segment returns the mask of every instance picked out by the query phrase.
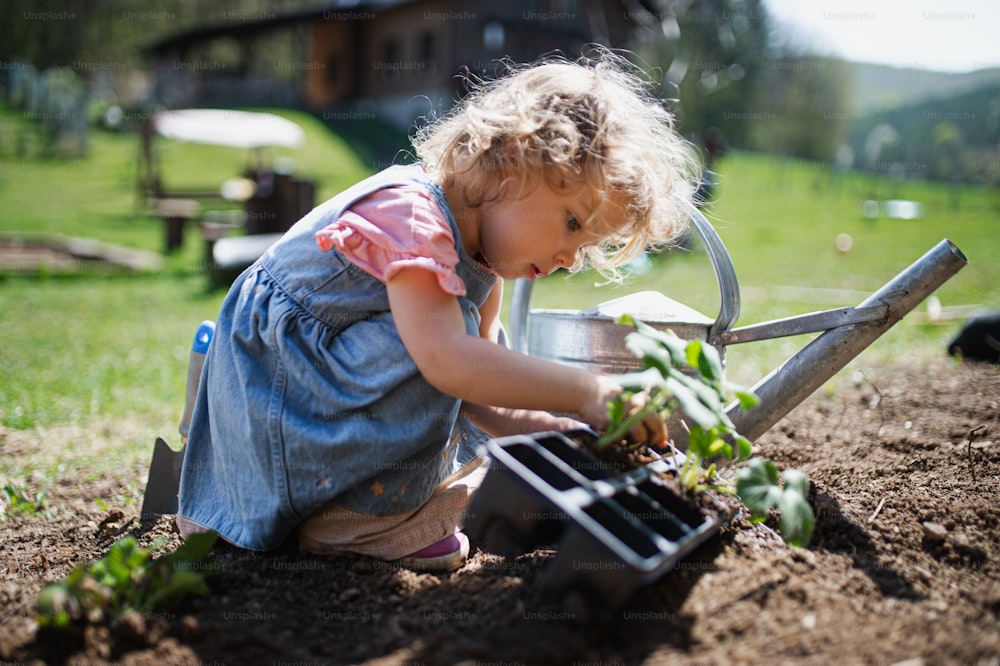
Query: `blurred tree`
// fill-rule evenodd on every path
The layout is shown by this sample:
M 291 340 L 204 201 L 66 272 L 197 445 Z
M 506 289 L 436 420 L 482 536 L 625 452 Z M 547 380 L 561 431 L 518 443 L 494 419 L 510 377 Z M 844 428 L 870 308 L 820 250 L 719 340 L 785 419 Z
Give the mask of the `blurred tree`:
M 750 109 L 755 91 L 767 61 L 768 16 L 762 0 L 647 0 L 651 8 L 630 12 L 641 27 L 636 36 L 635 50 L 645 62 L 657 69 L 668 96 L 679 100 L 677 112 L 682 131 L 698 141 L 708 128 L 716 128 L 730 145 L 746 147 L 749 134 L 746 112 Z
M 4 38 L 0 43 L 0 61 L 27 61 L 40 70 L 61 66 L 85 69 L 98 62 L 115 63 L 120 67 L 138 63 L 138 44 L 149 36 L 150 21 L 128 20 L 132 17 L 151 14 L 149 3 L 137 0 L 6 0 L 0 6 L 0 21 L 5 27 Z M 167 16 L 176 0 L 163 0 L 162 14 Z
M 852 118 L 849 140 L 856 153 L 864 155 L 864 159 L 856 166 L 868 170 L 908 178 L 920 177 L 946 181 L 959 180 L 984 184 L 1000 183 L 1000 84 L 993 83 L 976 87 L 967 92 L 933 97 L 915 104 L 860 114 Z
M 771 153 L 833 163 L 845 142 L 850 118 L 850 73 L 847 64 L 839 59 L 807 55 L 773 57 L 758 82 L 751 107 L 753 113 L 748 140 L 749 147 Z
M 645 0 L 652 9 L 632 12 L 642 28 L 637 35 L 635 48 L 645 62 L 659 71 L 668 96 L 678 99 L 676 111 L 682 131 L 699 144 L 708 130 L 720 132 L 730 146 L 833 162 L 847 133 L 851 95 L 848 65 L 835 59 L 813 56 L 795 32 L 774 24 L 761 0 Z
M 943 121 L 937 123 L 932 129 L 930 138 L 931 176 L 941 180 L 957 180 L 961 179 L 963 145 L 961 132 L 954 122 Z
M 217 24 L 265 17 L 316 5 L 316 0 L 157 0 L 153 2 L 146 0 L 3 0 L 0 4 L 0 23 L 3 27 L 3 37 L 0 41 L 0 63 L 27 62 L 42 70 L 57 66 L 86 70 L 102 64 L 109 67 L 125 68 L 143 65 L 141 47 L 157 38 L 201 24 Z

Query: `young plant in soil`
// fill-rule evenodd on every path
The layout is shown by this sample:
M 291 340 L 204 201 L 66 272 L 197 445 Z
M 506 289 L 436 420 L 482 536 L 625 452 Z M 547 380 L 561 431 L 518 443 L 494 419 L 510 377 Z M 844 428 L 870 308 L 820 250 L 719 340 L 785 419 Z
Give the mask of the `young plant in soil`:
M 2 488 L 3 500 L 0 504 L 0 521 L 6 520 L 8 516 L 19 515 L 30 517 L 36 517 L 42 515 L 49 507 L 45 490 L 38 491 L 33 498 L 26 491 L 15 485 L 12 481 L 8 481 Z
M 150 550 L 140 547 L 135 537 L 129 535 L 116 542 L 105 556 L 94 562 L 76 566 L 65 581 L 49 585 L 40 592 L 36 604 L 38 624 L 42 627 L 71 630 L 80 628 L 87 623 L 96 624 L 106 623 L 114 628 L 127 612 L 146 614 L 171 608 L 188 595 L 208 593 L 206 578 L 212 567 L 201 563 L 217 539 L 214 533 L 193 534 L 175 551 L 153 560 Z
M 782 476 L 782 485 L 776 466 L 769 460 L 756 458 L 737 471 L 735 486 L 719 477 L 714 460 L 721 458 L 742 462 L 752 456 L 752 444 L 736 431 L 726 412 L 726 403 L 736 398 L 742 409 L 750 409 L 760 401 L 755 394 L 727 381 L 716 349 L 700 340 L 684 340 L 671 331 L 660 331 L 628 315 L 623 315 L 617 322 L 636 328 L 626 338 L 626 345 L 642 362 L 643 370 L 617 377 L 627 391 L 609 404 L 610 427 L 595 445 L 599 452 L 613 446 L 632 454 L 642 447 L 624 442 L 625 435 L 650 414 L 658 413 L 664 418 L 677 409 L 682 409 L 690 428 L 687 451 L 677 476 L 681 489 L 692 494 L 709 490 L 736 494 L 750 511 L 752 523 L 765 520 L 773 507 L 781 511 L 779 530 L 788 545 L 805 546 L 810 539 L 814 524 L 813 512 L 806 499 L 809 484 L 805 475 L 797 470 L 788 470 Z M 644 406 L 629 415 L 626 410 L 631 397 L 641 392 L 647 397 Z

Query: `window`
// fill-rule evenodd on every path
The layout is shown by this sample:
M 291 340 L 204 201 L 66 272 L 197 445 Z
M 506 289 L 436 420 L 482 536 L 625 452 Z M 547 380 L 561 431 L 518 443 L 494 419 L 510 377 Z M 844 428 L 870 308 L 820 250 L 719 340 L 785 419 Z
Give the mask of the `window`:
M 483 32 L 483 44 L 486 49 L 497 51 L 504 48 L 505 40 L 505 32 L 503 24 L 498 21 L 490 21 L 484 25 Z
M 418 56 L 417 73 L 420 75 L 429 75 L 434 73 L 436 69 L 435 60 L 436 35 L 432 32 L 428 31 L 421 34 L 418 46 Z
M 380 80 L 386 84 L 392 84 L 398 82 L 400 78 L 400 70 L 402 65 L 400 57 L 400 49 L 398 41 L 394 38 L 389 38 L 383 43 L 382 50 L 382 60 L 374 62 L 374 67 L 378 71 Z
M 331 54 L 326 58 L 325 71 L 326 82 L 329 86 L 334 87 L 338 85 L 340 77 L 339 75 L 340 59 L 337 54 Z

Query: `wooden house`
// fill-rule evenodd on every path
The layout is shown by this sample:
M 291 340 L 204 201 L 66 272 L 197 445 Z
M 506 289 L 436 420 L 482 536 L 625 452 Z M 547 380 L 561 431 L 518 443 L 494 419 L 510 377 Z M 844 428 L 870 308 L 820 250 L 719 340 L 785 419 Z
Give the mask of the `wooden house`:
M 633 23 L 626 3 L 613 0 L 469 0 L 463 3 L 444 0 L 341 0 L 313 10 L 281 15 L 252 15 L 222 24 L 202 26 L 159 40 L 147 49 L 153 61 L 156 103 L 168 108 L 214 105 L 276 105 L 306 108 L 332 121 L 373 118 L 399 128 L 407 128 L 422 116 L 447 109 L 462 92 L 457 74 L 465 70 L 487 78 L 495 73 L 498 59 L 505 57 L 524 63 L 556 50 L 573 57 L 589 42 L 615 47 L 624 46 Z

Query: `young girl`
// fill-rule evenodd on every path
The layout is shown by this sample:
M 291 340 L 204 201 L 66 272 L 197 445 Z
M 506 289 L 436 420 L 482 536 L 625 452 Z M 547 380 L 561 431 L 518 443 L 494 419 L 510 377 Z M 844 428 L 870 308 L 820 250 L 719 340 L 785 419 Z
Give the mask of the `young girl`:
M 262 551 L 279 545 L 297 526 L 300 549 L 315 553 L 354 552 L 425 570 L 451 570 L 464 564 L 469 542 L 459 530 L 464 508 L 486 470 L 475 450 L 489 436 L 577 427 L 581 422 L 551 413 L 570 413 L 599 431 L 607 425 L 607 402 L 622 389 L 612 379 L 516 353 L 504 346 L 499 321 L 503 279 L 538 278 L 559 269 L 597 268 L 611 274 L 647 247 L 671 242 L 686 221 L 695 179 L 688 145 L 672 130 L 672 118 L 619 57 L 604 54 L 593 60 L 543 62 L 479 87 L 448 115 L 419 132 L 413 144 L 421 163 L 390 168 L 355 185 L 309 213 L 236 281 L 223 303 L 205 365 L 186 449 L 177 519 L 182 535 L 209 528 L 239 547 Z M 663 423 L 652 418 L 630 434 L 635 440 L 663 441 Z

